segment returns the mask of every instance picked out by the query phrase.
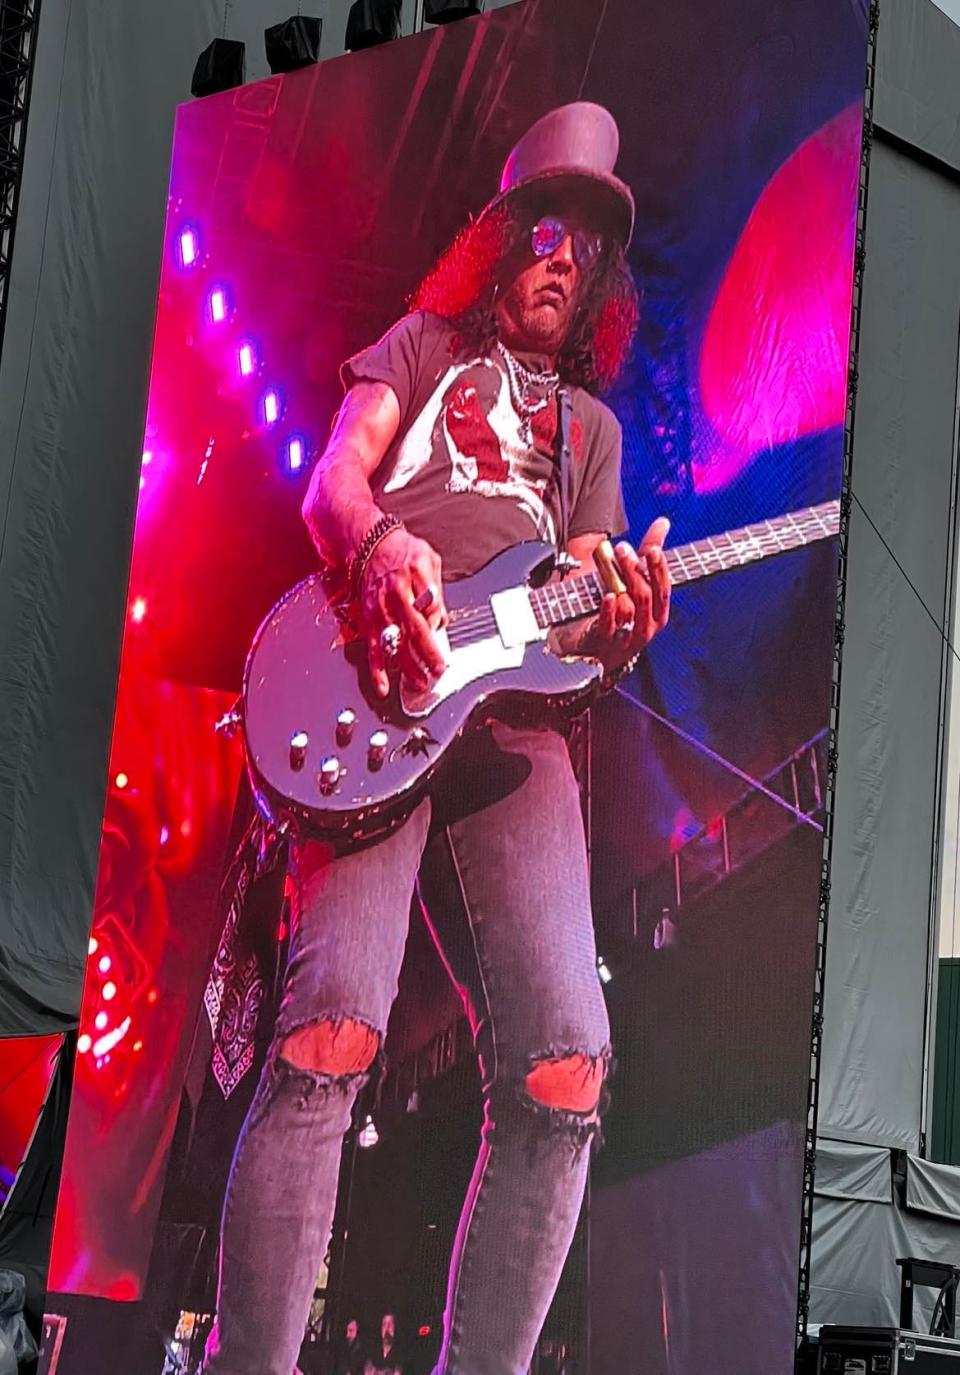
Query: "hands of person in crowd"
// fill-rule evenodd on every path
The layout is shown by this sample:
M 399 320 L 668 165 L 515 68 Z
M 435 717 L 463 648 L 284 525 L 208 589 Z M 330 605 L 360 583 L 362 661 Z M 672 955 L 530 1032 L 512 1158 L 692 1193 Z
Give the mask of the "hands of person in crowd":
M 448 616 L 443 597 L 440 557 L 430 544 L 402 529 L 391 532 L 377 545 L 365 566 L 359 590 L 364 629 L 367 637 L 369 667 L 374 690 L 382 697 L 388 696 L 390 685 L 389 669 L 397 669 L 414 691 L 425 691 L 447 666 L 444 654 L 435 632 L 447 624 Z M 381 637 L 388 626 L 395 626 L 400 632 L 396 657 L 391 660 L 384 650 Z
M 618 567 L 628 590 L 618 596 L 612 593 L 606 595 L 597 616 L 580 639 L 577 653 L 599 659 L 608 675 L 615 674 L 631 663 L 668 624 L 670 611 L 671 579 L 663 548 L 669 529 L 669 521 L 662 517 L 654 521 L 636 552 L 625 540 L 617 545 L 615 550 Z

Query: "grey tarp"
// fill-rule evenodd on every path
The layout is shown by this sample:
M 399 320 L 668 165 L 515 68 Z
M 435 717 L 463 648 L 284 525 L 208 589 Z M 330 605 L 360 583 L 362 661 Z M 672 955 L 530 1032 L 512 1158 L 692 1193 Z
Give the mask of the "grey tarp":
M 817 1179 L 813 1239 L 813 1278 L 810 1319 L 813 1324 L 898 1326 L 900 1274 L 897 1258 L 915 1256 L 952 1263 L 960 1261 L 960 1170 L 908 1157 L 905 1203 L 901 1206 L 891 1186 L 891 1153 L 886 1149 L 820 1139 L 817 1149 Z M 935 1290 L 915 1290 L 915 1327 L 928 1330 L 937 1295 Z
M 827 950 L 826 997 L 819 1130 L 827 1136 L 918 1151 L 923 1121 L 928 979 L 934 948 L 935 839 L 938 831 L 937 778 L 948 653 L 940 633 L 918 601 L 917 591 L 938 623 L 950 621 L 952 592 L 946 575 L 952 547 L 960 288 L 960 186 L 952 174 L 912 155 L 906 145 L 914 140 L 943 157 L 958 157 L 956 72 L 960 71 L 960 30 L 930 4 L 906 0 L 882 0 L 876 108 L 878 130 L 871 161 L 853 491 L 907 573 L 904 578 L 856 502 L 852 513 L 831 906 Z
M 223 6 L 215 0 L 44 0 L 0 380 L 0 1036 L 58 1031 L 76 1020 L 91 909 L 144 413 L 175 104 L 187 99 L 195 57 L 222 27 Z M 230 11 L 230 34 L 247 42 L 249 78 L 264 77 L 263 28 L 290 15 L 289 0 L 236 0 Z M 324 5 L 323 56 L 341 52 L 349 0 Z M 411 27 L 414 0 L 405 0 L 405 30 Z
M 908 1156 L 905 1191 L 905 1204 L 908 1209 L 948 1220 L 955 1226 L 960 1227 L 960 1168 L 936 1163 Z M 960 1264 L 960 1252 L 956 1258 Z
M 818 1198 L 831 1198 L 839 1200 L 855 1200 L 885 1204 L 892 1202 L 892 1187 L 889 1151 L 883 1148 L 840 1141 L 820 1140 L 817 1147 L 816 1192 Z

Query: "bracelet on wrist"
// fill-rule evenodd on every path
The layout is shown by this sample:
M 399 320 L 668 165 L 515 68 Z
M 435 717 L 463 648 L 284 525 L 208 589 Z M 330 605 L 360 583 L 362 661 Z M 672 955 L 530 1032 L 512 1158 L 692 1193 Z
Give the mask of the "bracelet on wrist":
M 363 577 L 370 559 L 378 546 L 387 536 L 397 530 L 406 530 L 404 522 L 394 515 L 384 514 L 366 532 L 349 566 L 349 583 L 354 595 L 359 594 Z
M 608 693 L 613 690 L 631 674 L 638 664 L 641 655 L 639 653 L 618 668 L 603 672 L 600 685 L 602 693 Z

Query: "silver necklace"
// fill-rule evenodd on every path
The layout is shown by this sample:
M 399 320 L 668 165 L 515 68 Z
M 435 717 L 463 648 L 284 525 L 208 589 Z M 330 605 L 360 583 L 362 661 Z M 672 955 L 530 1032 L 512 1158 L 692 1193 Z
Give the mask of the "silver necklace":
M 560 380 L 558 372 L 538 373 L 527 367 L 518 359 L 498 340 L 497 346 L 506 368 L 512 402 L 520 421 L 522 438 L 528 446 L 533 446 L 532 419 L 549 406 Z M 531 392 L 535 389 L 541 393 L 545 388 L 545 394 L 536 395 L 531 400 Z

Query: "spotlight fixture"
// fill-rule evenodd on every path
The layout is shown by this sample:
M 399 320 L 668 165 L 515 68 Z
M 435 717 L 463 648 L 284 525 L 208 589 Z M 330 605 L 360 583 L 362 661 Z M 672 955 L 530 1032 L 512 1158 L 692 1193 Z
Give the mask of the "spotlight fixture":
M 302 471 L 307 458 L 307 448 L 306 443 L 302 436 L 294 435 L 288 440 L 283 449 L 283 467 L 288 476 L 295 476 Z
M 299 14 L 265 29 L 265 46 L 267 59 L 271 72 L 275 75 L 286 73 L 317 63 L 319 59 L 322 19 Z
M 401 19 L 401 0 L 355 0 L 349 12 L 345 42 L 346 51 L 359 51 L 400 37 Z
M 190 90 L 195 97 L 203 97 L 245 84 L 245 46 L 244 42 L 216 37 L 197 59 Z
M 483 12 L 483 0 L 425 0 L 425 16 L 426 22 L 434 24 L 444 24 L 466 18 L 475 17 Z

